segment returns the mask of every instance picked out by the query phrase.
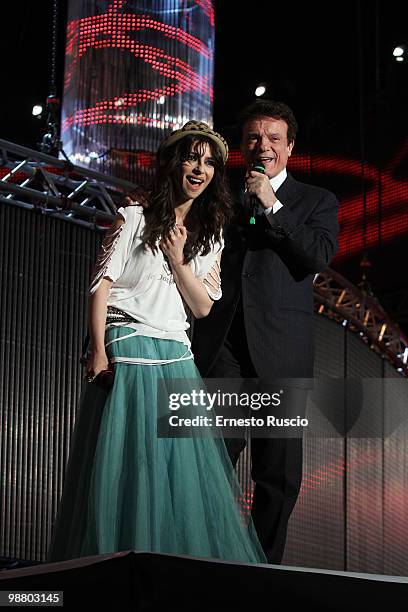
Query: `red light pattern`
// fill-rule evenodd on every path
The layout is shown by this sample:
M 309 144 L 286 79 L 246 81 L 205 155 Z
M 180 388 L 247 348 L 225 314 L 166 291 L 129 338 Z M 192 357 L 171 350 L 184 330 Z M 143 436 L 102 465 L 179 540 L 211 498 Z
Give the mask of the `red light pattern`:
M 184 60 L 167 54 L 159 48 L 138 42 L 132 38 L 129 34 L 143 30 L 157 31 L 160 35 L 186 45 L 207 59 L 212 59 L 212 52 L 202 41 L 181 29 L 154 19 L 147 15 L 117 12 L 124 6 L 124 1 L 114 0 L 106 13 L 70 21 L 67 27 L 67 37 L 66 54 L 68 59 L 65 80 L 65 90 L 69 87 L 79 59 L 90 49 L 115 49 L 124 51 L 143 61 L 165 78 L 174 81 L 152 90 L 143 89 L 100 101 L 92 107 L 79 110 L 73 113 L 64 120 L 62 130 L 66 130 L 74 124 L 84 126 L 108 123 L 144 123 L 124 114 L 124 110 L 150 100 L 157 100 L 162 96 L 172 96 L 194 90 L 211 100 L 213 99 L 213 89 L 208 77 L 199 74 Z M 207 11 L 211 3 L 203 2 L 203 9 Z M 111 114 L 112 111 L 117 111 L 120 106 L 121 113 Z
M 135 165 L 139 168 L 155 168 L 155 154 L 147 152 L 137 152 L 117 150 L 116 149 L 112 151 L 116 157 L 126 158 L 130 162 Z
M 27 179 L 32 178 L 32 174 L 24 171 L 25 170 L 20 170 L 15 173 L 7 179 L 7 183 L 14 183 L 18 184 Z M 76 174 L 71 172 L 67 174 L 63 169 L 50 166 L 41 166 L 44 171 L 59 175 L 68 174 L 72 178 L 77 178 Z M 10 168 L 4 167 L 0 167 L 0 181 L 5 176 L 10 173 Z M 26 185 L 29 187 L 31 185 Z
M 212 5 L 212 0 L 195 0 L 196 4 L 202 8 L 204 13 L 208 16 L 211 25 L 213 26 L 215 21 L 214 18 L 214 9 Z
M 401 148 L 387 166 L 379 173 L 376 167 L 368 163 L 363 166 L 360 161 L 341 157 L 304 154 L 293 154 L 289 161 L 289 169 L 317 175 L 329 174 L 340 177 L 346 185 L 348 179 L 360 180 L 364 177 L 365 192 L 360 191 L 349 197 L 340 198 L 339 223 L 340 221 L 339 249 L 336 260 L 346 257 L 359 252 L 366 248 L 378 246 L 379 242 L 383 243 L 408 232 L 408 180 L 395 178 L 394 174 L 396 168 L 408 152 L 408 140 Z M 243 167 L 243 159 L 240 150 L 232 150 L 228 162 L 229 167 Z
M 333 482 L 344 479 L 346 473 L 352 472 L 352 470 L 356 470 L 361 466 L 374 465 L 379 461 L 378 454 L 374 453 L 370 453 L 366 451 L 363 456 L 355 456 L 347 461 L 338 460 L 337 462 L 332 462 L 312 472 L 304 472 L 302 478 L 302 483 L 299 495 L 299 500 L 310 491 L 317 491 L 321 485 L 328 486 Z M 239 502 L 242 509 L 243 513 L 249 515 L 251 510 L 253 499 L 253 490 L 245 491 L 239 498 Z
M 65 75 L 65 86 L 69 86 L 78 59 L 90 48 L 98 49 L 107 48 L 117 48 L 133 53 L 136 57 L 140 57 L 139 47 L 144 45 L 138 45 L 134 39 L 129 36 L 130 33 L 145 30 L 155 30 L 165 37 L 184 44 L 196 51 L 208 59 L 212 58 L 212 52 L 202 41 L 181 29 L 153 19 L 147 15 L 140 15 L 132 13 L 118 13 L 124 3 L 118 0 L 114 0 L 106 13 L 70 21 L 67 26 L 67 36 L 66 53 L 70 58 L 72 63 L 70 71 Z
M 70 127 L 74 124 L 84 126 L 108 123 L 116 123 L 120 124 L 154 122 L 150 119 L 138 116 L 134 117 L 122 113 L 127 108 L 134 107 L 139 103 L 151 100 L 157 100 L 162 96 L 172 96 L 192 90 L 198 91 L 204 96 L 208 96 L 213 100 L 213 90 L 208 81 L 208 77 L 203 77 L 193 71 L 189 65 L 178 58 L 166 55 L 162 50 L 144 45 L 137 46 L 151 49 L 143 58 L 147 63 L 151 63 L 154 69 L 158 71 L 164 76 L 174 78 L 178 83 L 163 86 L 153 90 L 143 89 L 136 92 L 128 93 L 108 99 L 97 102 L 94 107 L 78 110 L 65 119 L 62 127 L 63 131 Z M 115 111 L 120 114 L 111 115 L 107 111 Z M 157 61 L 158 57 L 166 62 Z M 167 127 L 174 127 L 170 122 Z

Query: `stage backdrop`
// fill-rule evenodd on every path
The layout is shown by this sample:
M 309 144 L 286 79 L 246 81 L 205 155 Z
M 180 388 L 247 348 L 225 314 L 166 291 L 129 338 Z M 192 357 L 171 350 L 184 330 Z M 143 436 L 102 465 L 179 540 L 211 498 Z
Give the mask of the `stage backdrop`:
M 85 311 L 89 278 L 101 237 L 92 231 L 31 210 L 4 204 L 0 208 L 1 331 L 0 348 L 0 556 L 39 561 L 44 560 L 59 499 L 81 385 L 79 359 L 86 326 Z M 402 412 L 399 428 L 384 434 L 347 439 L 306 436 L 304 478 L 300 498 L 290 522 L 288 541 L 284 562 L 292 565 L 356 571 L 408 575 L 408 477 L 407 430 Z M 345 327 L 315 314 L 317 351 L 316 372 L 318 376 L 379 379 L 397 376 L 395 370 Z M 387 423 L 389 407 L 407 404 L 408 397 L 384 402 L 373 400 L 372 417 L 375 422 Z M 251 486 L 245 457 L 241 462 L 240 478 L 250 501 Z
M 140 182 L 148 179 L 149 167 L 142 152 L 156 151 L 158 145 L 165 135 L 193 118 L 212 124 L 214 41 L 214 13 L 211 0 L 69 0 L 62 122 L 62 140 L 65 153 L 74 163 Z

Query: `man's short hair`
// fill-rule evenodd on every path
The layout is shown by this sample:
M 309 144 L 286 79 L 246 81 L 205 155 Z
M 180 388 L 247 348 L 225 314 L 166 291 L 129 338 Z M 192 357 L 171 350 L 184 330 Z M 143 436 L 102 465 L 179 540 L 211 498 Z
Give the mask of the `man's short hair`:
M 257 100 L 242 110 L 239 116 L 239 125 L 241 137 L 242 138 L 243 129 L 245 124 L 250 120 L 261 116 L 284 120 L 287 124 L 288 127 L 287 134 L 288 143 L 295 142 L 298 126 L 295 116 L 291 108 L 284 103 L 279 101 L 269 100 Z

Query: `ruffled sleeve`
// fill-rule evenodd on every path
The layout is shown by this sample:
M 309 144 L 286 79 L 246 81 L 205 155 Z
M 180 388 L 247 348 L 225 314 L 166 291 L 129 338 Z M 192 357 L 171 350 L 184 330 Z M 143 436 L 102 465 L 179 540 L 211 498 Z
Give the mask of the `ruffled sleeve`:
M 195 262 L 196 266 L 195 271 L 196 276 L 201 279 L 208 294 L 212 300 L 219 300 L 222 296 L 220 269 L 221 254 L 224 247 L 224 242 L 222 237 L 220 242 L 216 242 L 213 246 L 210 252 L 206 255 L 197 257 Z
M 207 274 L 203 279 L 203 283 L 205 287 L 210 298 L 215 301 L 221 299 L 222 295 L 220 268 L 221 250 L 215 260 L 211 268 Z
M 132 251 L 132 247 L 135 237 L 141 233 L 144 224 L 143 207 L 134 205 L 124 208 L 120 208 L 116 218 L 103 240 L 98 256 L 92 276 L 89 292 L 92 295 L 98 288 L 103 278 L 107 278 L 114 282 L 121 276 Z

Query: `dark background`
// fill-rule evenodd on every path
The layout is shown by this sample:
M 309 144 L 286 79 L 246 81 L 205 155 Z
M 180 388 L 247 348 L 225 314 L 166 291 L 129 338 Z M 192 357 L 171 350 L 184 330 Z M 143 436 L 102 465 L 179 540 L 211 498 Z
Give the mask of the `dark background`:
M 214 125 L 237 147 L 239 140 L 236 130 L 236 120 L 240 109 L 254 98 L 254 89 L 260 81 L 269 85 L 267 96 L 286 101 L 294 110 L 300 126 L 296 148 L 298 152 L 340 155 L 373 163 L 379 170 L 392 159 L 397 149 L 407 140 L 408 77 L 408 59 L 398 64 L 391 55 L 395 45 L 407 44 L 406 3 L 381 0 L 276 4 L 270 1 L 243 4 L 229 0 L 216 0 L 216 35 Z M 1 38 L 2 72 L 0 131 L 1 138 L 36 148 L 45 130 L 44 120 L 31 116 L 32 105 L 45 102 L 50 87 L 52 46 L 52 0 L 11 2 L 2 8 L 2 34 Z M 404 271 L 405 253 L 408 242 L 405 237 L 379 245 L 367 252 L 370 261 L 369 280 L 373 292 L 395 320 L 408 332 L 408 276 Z M 67 0 L 59 2 L 56 77 L 57 90 L 61 96 Z M 360 254 L 349 259 L 333 265 L 356 284 L 361 280 Z M 408 165 L 405 157 L 396 169 L 399 177 L 407 177 Z

